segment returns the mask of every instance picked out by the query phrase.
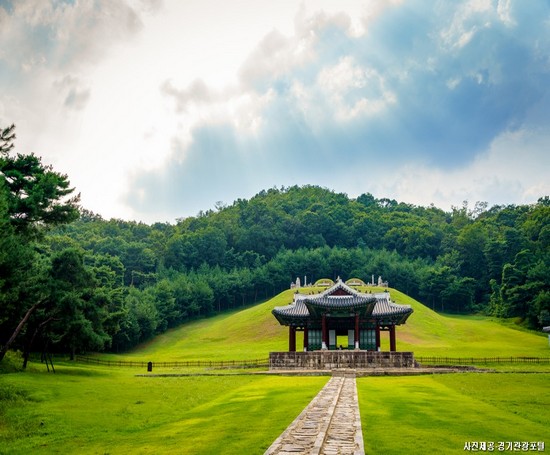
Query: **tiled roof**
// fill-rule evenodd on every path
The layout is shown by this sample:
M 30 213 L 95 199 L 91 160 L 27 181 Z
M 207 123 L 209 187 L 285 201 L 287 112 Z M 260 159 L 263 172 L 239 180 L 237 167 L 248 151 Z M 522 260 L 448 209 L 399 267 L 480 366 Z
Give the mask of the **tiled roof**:
M 327 308 L 354 308 L 364 306 L 375 301 L 376 297 L 358 295 L 352 296 L 327 296 L 319 295 L 318 297 L 314 296 L 308 297 L 302 301 L 307 304 L 310 304 L 315 306 Z
M 301 301 L 298 301 L 283 307 L 275 307 L 273 310 L 274 313 L 277 313 L 282 315 L 300 317 L 309 317 L 309 312 L 305 304 Z
M 388 292 L 373 294 L 360 293 L 339 280 L 334 286 L 319 294 L 306 295 L 302 294 L 295 294 L 293 303 L 286 306 L 276 307 L 271 311 L 281 324 L 286 325 L 293 321 L 302 322 L 312 317 L 319 317 L 319 313 L 325 310 L 344 311 L 360 311 L 362 317 L 372 316 L 382 322 L 400 324 L 404 323 L 413 310 L 409 305 L 399 305 L 390 301 L 390 297 Z M 331 295 L 343 289 L 348 295 Z
M 342 313 L 359 313 L 361 318 L 366 318 L 370 317 L 376 303 L 376 298 L 370 295 L 361 294 L 357 293 L 356 295 L 324 295 L 312 296 L 303 300 L 304 303 L 308 310 L 311 317 L 316 318 L 320 318 L 323 313 L 334 313 L 342 315 Z
M 390 301 L 389 294 L 386 293 L 386 297 L 381 298 L 377 298 L 377 302 L 373 311 L 372 315 L 377 319 L 382 319 L 380 320 L 388 319 L 398 324 L 404 323 L 407 318 L 413 312 L 412 308 L 408 305 L 399 305 L 394 303 Z

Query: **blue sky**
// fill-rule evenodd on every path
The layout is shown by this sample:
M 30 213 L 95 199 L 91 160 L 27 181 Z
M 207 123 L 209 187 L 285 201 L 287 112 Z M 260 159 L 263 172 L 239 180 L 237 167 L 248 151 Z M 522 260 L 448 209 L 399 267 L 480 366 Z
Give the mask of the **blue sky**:
M 190 0 L 0 1 L 0 125 L 17 124 L 17 151 L 37 154 L 60 171 L 68 174 L 85 207 L 105 216 L 146 221 L 170 221 L 213 208 L 218 201 L 229 204 L 237 198 L 249 198 L 262 189 L 299 184 L 317 184 L 354 197 L 366 192 L 419 205 L 433 204 L 447 210 L 464 202 L 486 201 L 490 204 L 531 203 L 550 192 L 550 4 L 544 0 L 475 0 L 453 1 L 399 0 L 341 1 L 289 1 L 237 0 L 220 3 L 212 0 Z

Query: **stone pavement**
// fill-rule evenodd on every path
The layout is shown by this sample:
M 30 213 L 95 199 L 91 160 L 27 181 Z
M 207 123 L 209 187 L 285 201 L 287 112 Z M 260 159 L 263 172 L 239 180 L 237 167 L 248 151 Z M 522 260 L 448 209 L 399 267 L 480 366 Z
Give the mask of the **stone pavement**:
M 334 372 L 333 376 L 325 386 L 302 412 L 274 442 L 264 454 L 268 455 L 323 454 L 330 455 L 343 454 L 358 455 L 364 453 L 364 449 L 361 424 L 358 404 L 355 374 L 350 372 Z

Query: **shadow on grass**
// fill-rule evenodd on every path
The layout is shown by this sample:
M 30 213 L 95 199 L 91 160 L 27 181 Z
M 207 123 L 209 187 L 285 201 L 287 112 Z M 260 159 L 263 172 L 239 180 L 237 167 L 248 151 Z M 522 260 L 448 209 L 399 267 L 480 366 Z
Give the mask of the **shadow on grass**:
M 50 366 L 49 372 L 45 364 L 33 363 L 29 369 L 29 372 L 41 374 L 55 375 L 72 376 L 95 377 L 103 377 L 112 375 L 109 371 L 101 369 L 70 365 L 64 363 L 54 364 L 54 372 Z

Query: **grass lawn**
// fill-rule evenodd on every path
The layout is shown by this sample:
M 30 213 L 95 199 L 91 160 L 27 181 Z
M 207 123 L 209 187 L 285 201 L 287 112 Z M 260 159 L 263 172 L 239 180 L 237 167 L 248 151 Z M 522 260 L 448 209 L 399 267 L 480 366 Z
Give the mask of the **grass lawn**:
M 39 372 L 4 374 L 0 379 L 0 454 L 54 453 L 73 454 L 121 454 L 125 453 L 172 454 L 262 454 L 326 383 L 328 377 L 215 376 L 157 378 L 133 376 L 135 372 L 125 369 L 78 368 L 58 366 L 56 375 Z
M 327 377 L 210 376 L 157 378 L 134 376 L 134 370 L 59 366 L 56 375 L 35 371 L 1 375 L 0 383 L 0 454 L 52 453 L 75 454 L 153 454 L 161 453 L 202 454 L 261 454 L 304 408 L 327 381 Z M 521 441 L 550 443 L 547 423 L 550 419 L 550 374 L 481 374 L 463 373 L 459 374 L 406 377 L 371 377 L 358 379 L 358 391 L 366 452 L 374 454 L 464 453 L 464 443 L 474 441 L 496 442 Z
M 466 453 L 464 449 L 466 442 L 495 442 L 495 453 L 498 442 L 545 442 L 546 447 L 550 442 L 550 433 L 548 427 L 550 420 L 550 374 L 453 374 L 409 377 L 375 377 L 358 379 L 358 390 L 366 453 L 389 454 Z

